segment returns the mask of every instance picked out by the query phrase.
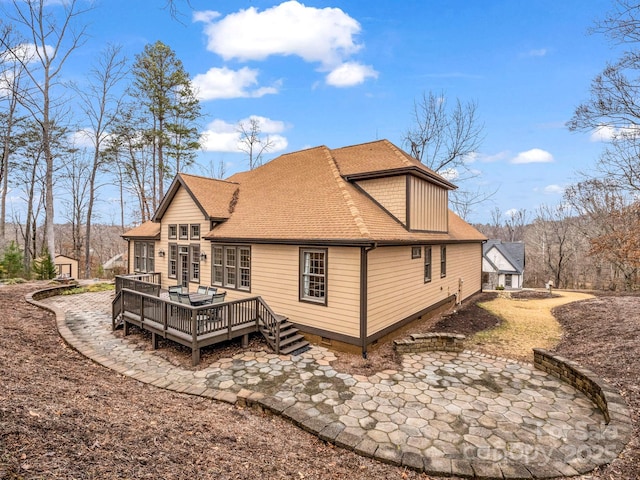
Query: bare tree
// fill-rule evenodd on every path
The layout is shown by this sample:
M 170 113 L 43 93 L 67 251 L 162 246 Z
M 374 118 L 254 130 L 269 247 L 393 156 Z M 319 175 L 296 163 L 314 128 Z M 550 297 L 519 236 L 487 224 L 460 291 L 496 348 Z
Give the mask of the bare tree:
M 436 172 L 459 183 L 463 183 L 477 176 L 469 167 L 467 161 L 472 154 L 476 153 L 482 143 L 484 126 L 478 119 L 477 104 L 473 101 L 464 103 L 457 99 L 451 108 L 444 92 L 437 94 L 431 91 L 423 94 L 419 101 L 414 102 L 413 119 L 412 125 L 404 135 L 403 142 L 413 157 Z M 473 207 L 489 199 L 495 193 L 478 190 L 461 189 L 452 193 L 451 200 L 455 210 L 465 219 Z
M 22 64 L 14 60 L 8 52 L 0 52 L 0 99 L 6 106 L 0 113 L 0 143 L 2 147 L 0 162 L 0 177 L 1 181 L 0 192 L 0 239 L 4 239 L 5 233 L 6 211 L 6 202 L 11 161 L 11 156 L 15 149 L 15 127 L 22 121 L 18 114 L 18 109 L 21 92 L 21 84 L 24 73 Z M 17 46 L 20 42 L 15 36 L 10 26 L 4 25 L 0 31 L 0 45 L 12 45 Z
M 447 169 L 457 169 L 466 170 L 465 157 L 477 151 L 483 139 L 483 125 L 479 123 L 477 116 L 477 104 L 473 102 L 463 103 L 457 98 L 452 109 L 448 107 L 445 93 L 436 94 L 430 91 L 429 94 L 423 93 L 421 100 L 414 103 L 413 124 L 404 136 L 404 142 L 408 146 L 413 157 L 433 170 L 440 173 Z
M 545 263 L 550 273 L 553 277 L 554 285 L 559 288 L 566 287 L 568 282 L 567 273 L 570 261 L 573 255 L 573 250 L 571 247 L 571 236 L 572 230 L 571 213 L 570 209 L 565 205 L 559 205 L 554 207 L 546 205 L 541 205 L 536 212 L 537 216 L 534 222 L 542 248 Z
M 68 195 L 62 202 L 66 210 L 64 214 L 71 225 L 71 236 L 73 257 L 78 259 L 81 255 L 83 245 L 87 242 L 82 231 L 82 227 L 85 220 L 90 196 L 92 170 L 93 164 L 80 152 L 76 150 L 64 164 L 63 173 L 61 180 Z
M 565 200 L 581 213 L 577 226 L 580 230 L 581 235 L 589 240 L 591 248 L 588 253 L 597 258 L 604 259 L 612 264 L 614 271 L 614 278 L 620 274 L 623 279 L 622 287 L 628 289 L 632 287 L 637 275 L 638 266 L 634 255 L 629 255 L 630 249 L 635 243 L 635 238 L 640 227 L 640 219 L 637 214 L 637 203 L 633 198 L 623 192 L 614 181 L 607 179 L 589 179 L 571 186 L 566 190 Z M 614 281 L 609 288 L 615 288 Z
M 19 46 L 3 43 L 2 47 L 11 55 L 12 59 L 21 64 L 31 84 L 29 95 L 25 100 L 25 104 L 42 131 L 42 144 L 46 168 L 45 181 L 45 229 L 48 249 L 53 256 L 55 249 L 53 180 L 54 160 L 52 149 L 52 133 L 62 98 L 55 90 L 64 65 L 72 53 L 83 44 L 85 37 L 85 26 L 74 31 L 74 24 L 77 18 L 86 11 L 79 8 L 77 0 L 71 0 L 52 6 L 46 0 L 12 0 L 13 9 L 8 16 L 13 22 L 24 30 L 24 35 L 30 42 Z
M 121 111 L 122 107 L 122 94 L 116 92 L 117 87 L 124 79 L 127 72 L 125 59 L 121 54 L 121 47 L 109 45 L 104 50 L 89 74 L 90 83 L 81 87 L 76 85 L 75 89 L 81 101 L 81 107 L 84 113 L 84 120 L 90 124 L 90 130 L 83 130 L 93 146 L 91 154 L 92 158 L 88 182 L 85 228 L 84 272 L 85 278 L 91 278 L 91 237 L 94 209 L 98 188 L 96 182 L 98 173 L 105 165 L 107 158 L 103 152 L 108 135 Z
M 273 149 L 274 145 L 273 141 L 268 136 L 264 137 L 261 136 L 261 128 L 259 119 L 253 116 L 247 120 L 239 123 L 237 129 L 240 136 L 238 143 L 238 148 L 247 155 L 248 162 L 250 171 L 263 164 L 263 155 Z

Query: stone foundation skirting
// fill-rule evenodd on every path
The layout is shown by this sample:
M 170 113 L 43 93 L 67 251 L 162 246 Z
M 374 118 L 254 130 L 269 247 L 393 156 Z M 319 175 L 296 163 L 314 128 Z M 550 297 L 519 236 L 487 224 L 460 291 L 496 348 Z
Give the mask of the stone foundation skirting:
M 607 424 L 619 413 L 625 413 L 628 419 L 627 408 L 623 398 L 611 387 L 593 372 L 568 359 L 539 348 L 534 348 L 534 367 L 546 372 L 571 385 L 586 395 L 601 411 Z
M 464 349 L 463 343 L 466 337 L 462 334 L 442 333 L 437 333 L 410 334 L 408 339 L 394 340 L 394 349 L 399 354 L 405 354 L 418 353 L 430 351 L 462 352 Z

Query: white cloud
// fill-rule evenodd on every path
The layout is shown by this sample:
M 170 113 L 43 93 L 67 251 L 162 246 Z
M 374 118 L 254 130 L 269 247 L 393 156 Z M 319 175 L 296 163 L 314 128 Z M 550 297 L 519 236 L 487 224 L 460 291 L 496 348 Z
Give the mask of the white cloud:
M 548 152 L 541 149 L 535 148 L 524 152 L 520 152 L 517 156 L 510 161 L 510 163 L 515 164 L 542 163 L 549 163 L 554 161 L 553 156 Z
M 546 56 L 547 52 L 548 53 L 547 49 L 543 48 L 539 49 L 533 49 L 528 52 L 527 51 L 527 56 L 532 57 L 541 57 Z
M 378 73 L 371 66 L 363 65 L 356 62 L 346 62 L 337 67 L 328 74 L 326 78 L 326 84 L 337 87 L 348 87 L 364 83 L 367 78 L 378 78 Z
M 551 184 L 544 187 L 544 193 L 547 194 L 563 194 L 565 190 L 563 186 L 555 184 Z
M 476 152 L 473 152 L 464 158 L 465 163 L 470 164 L 477 162 L 486 163 L 492 163 L 504 160 L 511 154 L 507 151 L 503 151 L 495 154 L 484 154 Z
M 617 130 L 611 126 L 605 125 L 601 125 L 592 132 L 589 139 L 593 142 L 606 142 L 611 140 L 616 136 Z
M 0 62 L 6 62 L 10 63 L 18 60 L 22 63 L 32 63 L 39 60 L 37 53 L 38 49 L 34 43 L 24 43 L 16 46 L 13 51 L 5 50 L 0 53 Z M 46 44 L 45 49 L 46 53 L 50 56 L 55 52 L 54 47 Z
M 338 8 L 320 8 L 308 7 L 294 0 L 260 11 L 254 7 L 230 14 L 215 22 L 215 12 L 196 12 L 193 18 L 206 23 L 205 32 L 208 37 L 207 49 L 220 55 L 226 60 L 237 59 L 242 61 L 253 60 L 263 60 L 272 55 L 296 55 L 309 62 L 319 62 L 326 66 L 333 66 L 360 50 L 361 46 L 355 42 L 354 38 L 361 30 L 358 22 Z
M 447 180 L 451 182 L 454 181 L 459 178 L 460 175 L 458 170 L 454 168 L 448 168 L 438 172 L 438 174 Z
M 287 139 L 281 133 L 288 127 L 284 122 L 254 115 L 244 119 L 237 123 L 229 123 L 221 119 L 217 119 L 211 122 L 203 133 L 200 140 L 202 145 L 203 150 L 211 152 L 221 152 L 240 153 L 239 144 L 240 135 L 238 131 L 238 123 L 248 123 L 252 119 L 257 120 L 261 131 L 261 137 L 268 137 L 273 146 L 271 153 L 282 151 L 286 149 L 288 145 Z
M 519 210 L 515 208 L 511 208 L 513 209 L 506 210 L 504 213 L 505 216 L 511 218 L 512 218 L 519 213 Z
M 210 23 L 222 15 L 218 12 L 212 11 L 196 11 L 193 13 L 192 20 L 193 22 L 197 22 Z
M 211 68 L 204 74 L 199 74 L 194 77 L 192 82 L 197 92 L 198 97 L 204 101 L 208 100 L 221 99 L 240 98 L 244 97 L 257 98 L 269 94 L 274 94 L 278 93 L 279 84 L 275 84 L 267 87 L 255 87 L 258 83 L 257 77 L 259 72 L 257 70 L 244 67 L 239 70 L 233 70 L 226 67 L 221 68 Z

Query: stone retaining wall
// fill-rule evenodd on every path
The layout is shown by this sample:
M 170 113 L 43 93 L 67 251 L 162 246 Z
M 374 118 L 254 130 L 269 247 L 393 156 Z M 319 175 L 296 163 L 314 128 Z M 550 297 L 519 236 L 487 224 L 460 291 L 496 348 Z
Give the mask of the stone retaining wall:
M 77 281 L 76 283 L 72 283 L 54 286 L 33 292 L 25 296 L 28 302 L 31 299 L 36 301 L 54 296 L 59 295 L 64 291 L 78 287 Z
M 534 348 L 534 366 L 539 369 L 548 373 L 571 385 L 586 395 L 600 410 L 604 415 L 606 423 L 609 424 L 614 413 L 619 409 L 613 405 L 627 409 L 626 405 L 621 396 L 601 379 L 593 372 L 585 368 L 570 360 L 540 348 Z
M 437 351 L 460 352 L 464 350 L 463 342 L 466 337 L 460 334 L 444 333 L 425 333 L 421 334 L 410 334 L 408 339 L 394 340 L 394 348 L 398 354 L 419 353 L 429 351 Z

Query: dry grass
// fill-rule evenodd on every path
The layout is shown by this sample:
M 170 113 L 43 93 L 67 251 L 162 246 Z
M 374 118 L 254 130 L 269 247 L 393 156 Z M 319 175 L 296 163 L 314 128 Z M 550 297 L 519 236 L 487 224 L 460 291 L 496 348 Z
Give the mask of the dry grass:
M 498 327 L 478 333 L 467 340 L 467 348 L 483 351 L 490 354 L 517 359 L 530 362 L 533 358 L 532 349 L 537 348 L 553 349 L 560 341 L 562 334 L 562 328 L 550 311 L 554 308 L 572 302 L 593 298 L 592 295 L 580 293 L 555 291 L 556 296 L 551 298 L 522 300 L 501 296 L 488 302 L 477 304 L 501 319 L 502 323 Z

